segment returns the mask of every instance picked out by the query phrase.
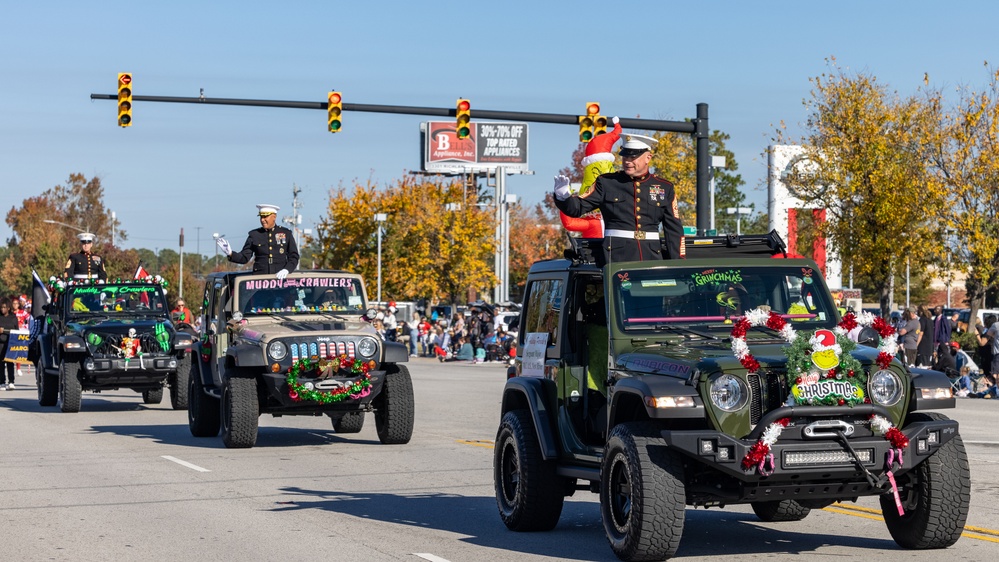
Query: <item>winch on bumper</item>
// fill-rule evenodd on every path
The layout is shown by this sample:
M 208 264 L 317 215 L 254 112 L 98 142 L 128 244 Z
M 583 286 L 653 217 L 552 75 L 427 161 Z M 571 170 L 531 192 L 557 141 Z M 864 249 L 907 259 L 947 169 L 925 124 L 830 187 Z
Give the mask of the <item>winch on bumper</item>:
M 890 456 L 894 460 L 895 474 L 903 474 L 917 466 L 958 434 L 958 422 L 951 420 L 942 420 L 914 422 L 899 430 L 909 439 L 909 445 L 900 451 L 881 435 L 876 435 L 870 428 L 870 415 L 876 415 L 888 418 L 887 410 L 874 404 L 852 407 L 797 406 L 781 408 L 768 412 L 746 439 L 737 439 L 716 431 L 663 431 L 662 436 L 669 447 L 746 483 L 765 482 L 769 485 L 783 481 L 799 486 L 804 482 L 857 480 L 866 484 L 865 474 L 882 475 Z M 763 472 L 754 467 L 744 468 L 743 461 L 769 425 L 787 417 L 791 421 L 782 431 L 780 437 L 770 448 L 773 461 Z M 842 492 L 828 490 L 829 497 L 839 497 Z M 884 491 L 872 488 L 868 493 L 876 494 Z

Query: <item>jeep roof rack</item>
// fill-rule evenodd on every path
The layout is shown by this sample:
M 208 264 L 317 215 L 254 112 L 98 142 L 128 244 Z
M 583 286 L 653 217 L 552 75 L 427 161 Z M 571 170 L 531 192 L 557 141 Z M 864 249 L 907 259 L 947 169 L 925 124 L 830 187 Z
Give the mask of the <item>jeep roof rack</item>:
M 730 235 L 711 237 L 686 237 L 686 257 L 690 259 L 717 257 L 742 256 L 748 257 L 777 256 L 787 257 L 786 245 L 775 229 L 764 235 Z M 564 251 L 565 258 L 580 263 L 595 263 L 594 253 L 598 251 L 604 239 L 569 237 L 569 248 Z

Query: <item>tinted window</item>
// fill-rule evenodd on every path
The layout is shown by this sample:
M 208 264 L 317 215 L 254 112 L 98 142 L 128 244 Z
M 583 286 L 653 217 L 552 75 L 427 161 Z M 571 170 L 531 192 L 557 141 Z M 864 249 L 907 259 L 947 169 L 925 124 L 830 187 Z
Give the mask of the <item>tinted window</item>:
M 563 284 L 561 280 L 547 279 L 533 282 L 529 290 L 528 307 L 522 316 L 520 330 L 522 340 L 527 333 L 548 333 L 548 347 L 557 344 L 558 328 L 563 296 Z

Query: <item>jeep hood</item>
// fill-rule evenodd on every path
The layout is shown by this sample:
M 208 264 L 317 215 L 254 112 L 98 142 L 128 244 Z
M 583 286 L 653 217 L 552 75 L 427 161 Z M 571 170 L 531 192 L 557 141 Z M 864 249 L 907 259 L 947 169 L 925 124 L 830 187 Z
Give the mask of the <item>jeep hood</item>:
M 730 341 L 726 338 L 712 341 L 657 342 L 641 346 L 633 347 L 615 358 L 615 364 L 617 368 L 640 374 L 652 374 L 667 375 L 686 379 L 690 377 L 695 370 L 705 373 L 720 372 L 738 372 L 746 370 L 732 352 Z M 749 340 L 750 350 L 763 369 L 784 369 L 787 360 L 784 349 L 788 344 L 782 341 L 777 342 L 771 339 L 760 341 Z M 862 364 L 869 365 L 874 363 L 878 354 L 876 349 L 859 345 L 852 353 Z
M 369 323 L 357 318 L 346 317 L 336 318 L 328 316 L 304 316 L 283 318 L 275 317 L 256 318 L 249 321 L 244 330 L 244 334 L 251 338 L 253 334 L 265 335 L 269 338 L 303 335 L 313 332 L 338 332 L 355 333 L 360 332 L 374 336 L 376 335 L 374 330 Z
M 127 335 L 130 329 L 134 329 L 136 334 L 153 333 L 157 324 L 164 324 L 168 333 L 172 334 L 176 331 L 170 321 L 164 318 L 138 317 L 110 318 L 106 316 L 96 316 L 76 320 L 67 324 L 68 331 L 79 334 L 84 334 L 94 331 L 105 334 Z

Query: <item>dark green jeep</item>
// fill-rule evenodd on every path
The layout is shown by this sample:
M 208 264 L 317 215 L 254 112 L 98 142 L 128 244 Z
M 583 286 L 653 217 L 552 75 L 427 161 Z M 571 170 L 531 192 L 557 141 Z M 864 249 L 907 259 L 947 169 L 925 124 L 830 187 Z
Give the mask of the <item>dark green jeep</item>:
M 494 482 L 500 517 L 514 531 L 550 530 L 558 523 L 565 497 L 583 488 L 599 494 L 603 525 L 614 553 L 623 560 L 667 559 L 675 553 L 682 535 L 685 506 L 721 507 L 748 503 L 763 521 L 799 521 L 812 510 L 863 496 L 879 496 L 888 531 L 902 548 L 946 548 L 961 536 L 968 511 L 970 491 L 969 464 L 956 422 L 928 410 L 955 407 L 949 380 L 941 373 L 907 368 L 893 356 L 897 346 L 888 326 L 866 313 L 841 315 L 814 261 L 785 258 L 779 237 L 772 235 L 700 239 L 688 244 L 688 260 L 616 263 L 599 270 L 589 261 L 585 241 L 566 253 L 568 258 L 535 263 L 528 274 L 516 365 L 504 389 L 501 421 L 495 445 Z

